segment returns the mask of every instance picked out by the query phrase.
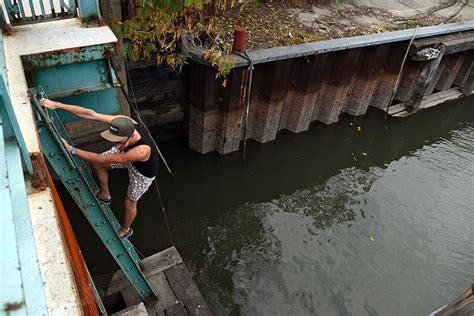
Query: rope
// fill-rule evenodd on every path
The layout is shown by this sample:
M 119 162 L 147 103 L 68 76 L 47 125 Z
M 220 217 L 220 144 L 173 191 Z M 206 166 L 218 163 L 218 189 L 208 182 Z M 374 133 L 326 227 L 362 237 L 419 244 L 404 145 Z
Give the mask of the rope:
M 136 115 L 141 126 L 147 130 L 150 135 L 155 147 L 159 154 L 169 173 L 176 179 L 165 159 L 158 147 L 148 128 L 142 119 L 138 110 L 135 93 L 128 69 L 124 61 L 124 65 L 126 72 L 126 74 L 129 79 L 133 100 L 134 102 L 132 103 L 129 98 L 128 93 L 125 91 L 124 86 L 119 76 L 117 78 L 120 84 L 122 93 L 125 97 L 128 104 L 132 108 Z M 154 182 L 155 182 L 156 189 L 159 199 L 162 210 L 171 244 L 175 246 L 166 214 L 166 212 L 156 178 L 155 178 Z M 114 4 L 112 2 L 112 12 L 115 17 Z M 141 256 L 144 257 L 136 247 L 134 247 Z
M 247 51 L 245 51 L 245 56 L 249 61 L 249 80 L 247 96 L 247 103 L 245 115 L 244 139 L 243 148 L 243 157 L 245 162 L 246 154 L 246 148 L 247 132 L 249 116 L 251 97 L 251 92 L 253 76 L 254 64 L 253 60 L 250 57 L 247 53 Z
M 400 82 L 402 72 L 409 52 L 409 50 L 417 34 L 418 30 L 418 26 L 417 26 L 413 35 L 409 43 L 407 48 L 402 62 L 400 68 L 396 81 L 396 82 L 393 89 L 387 106 L 384 120 L 385 122 L 385 129 L 387 129 L 387 123 L 386 125 L 387 120 L 388 112 L 396 92 L 398 89 Z
M 147 130 L 150 135 L 155 147 L 157 150 L 169 173 L 176 179 L 173 174 L 164 157 L 158 147 L 154 139 L 145 123 L 143 121 L 138 110 L 134 89 L 128 69 L 128 67 L 124 64 L 127 76 L 129 79 L 131 92 L 133 98 L 133 102 L 131 102 L 129 97 L 125 90 L 122 82 L 120 82 L 120 79 L 117 75 L 121 88 L 121 90 L 126 99 L 128 104 L 133 110 L 138 119 L 140 125 Z M 172 237 L 170 228 L 166 213 L 166 210 L 163 203 L 161 195 L 156 177 L 154 181 L 155 183 L 156 189 L 159 199 L 166 225 L 171 244 L 175 247 L 174 241 Z M 138 251 L 139 253 L 138 249 L 134 248 Z
M 235 52 L 236 54 L 249 61 L 249 67 L 248 69 L 249 73 L 249 77 L 247 90 L 246 94 L 247 98 L 247 102 L 245 114 L 244 139 L 243 144 L 243 157 L 245 162 L 246 154 L 246 148 L 247 132 L 249 116 L 251 99 L 251 92 L 253 76 L 254 64 L 253 60 L 250 57 L 247 52 L 248 51 L 244 51 L 244 54 L 243 54 L 239 52 Z
M 142 258 L 143 260 L 145 257 L 133 243 L 131 243 L 129 244 L 133 244 L 132 245 L 137 252 Z

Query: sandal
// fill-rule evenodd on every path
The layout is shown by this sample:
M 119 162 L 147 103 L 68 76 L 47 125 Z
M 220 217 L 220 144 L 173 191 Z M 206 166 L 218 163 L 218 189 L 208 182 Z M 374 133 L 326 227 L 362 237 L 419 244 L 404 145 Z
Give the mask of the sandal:
M 98 200 L 108 205 L 110 205 L 112 201 L 112 198 L 107 199 L 101 198 L 98 196 L 99 191 L 98 193 L 97 191 L 95 195 Z
M 125 234 L 121 237 L 119 238 L 124 239 L 130 237 L 133 233 L 133 229 L 131 228 L 129 228 Z

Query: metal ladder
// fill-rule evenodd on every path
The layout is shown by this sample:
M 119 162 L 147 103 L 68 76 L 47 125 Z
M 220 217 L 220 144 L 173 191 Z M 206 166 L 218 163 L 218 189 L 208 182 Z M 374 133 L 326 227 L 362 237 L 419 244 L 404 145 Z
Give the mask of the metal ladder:
M 48 161 L 99 237 L 116 261 L 125 275 L 138 292 L 143 300 L 150 301 L 157 299 L 156 295 L 141 270 L 142 265 L 137 253 L 128 238 L 121 239 L 118 234 L 119 223 L 108 205 L 98 200 L 95 194 L 99 190 L 91 175 L 90 171 L 83 161 L 79 158 L 70 154 L 63 144 L 61 138 L 72 144 L 72 141 L 55 111 L 42 107 L 39 100 L 47 97 L 43 89 L 39 87 L 29 89 L 29 95 L 35 111 L 37 127 L 40 139 L 41 149 Z

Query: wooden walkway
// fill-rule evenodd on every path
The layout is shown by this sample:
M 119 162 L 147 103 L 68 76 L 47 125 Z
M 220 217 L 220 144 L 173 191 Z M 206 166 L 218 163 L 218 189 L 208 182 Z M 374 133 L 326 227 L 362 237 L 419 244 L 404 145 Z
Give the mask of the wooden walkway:
M 143 302 L 133 286 L 130 283 L 121 270 L 114 273 L 108 284 L 106 293 L 104 299 L 106 301 L 107 297 L 120 296 L 126 306 L 126 308 L 112 315 L 164 315 L 168 316 L 181 315 L 212 315 L 204 299 L 192 279 L 192 277 L 175 247 L 172 247 L 146 258 L 142 262 L 144 268 L 143 272 L 157 295 L 159 300 L 152 302 Z

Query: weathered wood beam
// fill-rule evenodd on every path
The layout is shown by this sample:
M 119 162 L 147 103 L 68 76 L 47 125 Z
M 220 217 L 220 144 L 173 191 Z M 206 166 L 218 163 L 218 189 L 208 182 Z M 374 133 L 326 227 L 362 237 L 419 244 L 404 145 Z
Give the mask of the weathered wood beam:
M 413 87 L 413 92 L 410 97 L 405 103 L 407 111 L 412 112 L 416 112 L 420 105 L 424 96 L 425 96 L 431 82 L 442 59 L 445 50 L 445 46 L 443 44 L 439 49 L 439 54 L 437 58 L 425 61 L 420 63 L 423 63 L 420 74 L 418 79 L 415 83 Z
M 204 66 L 194 62 L 190 71 L 189 102 L 189 123 L 188 127 L 189 137 L 189 147 L 194 150 L 201 153 L 207 153 L 216 150 L 218 143 L 218 132 L 220 128 L 221 120 L 221 105 L 223 101 L 224 90 L 222 86 L 222 80 L 215 80 L 215 71 L 210 67 Z
M 185 308 L 189 315 L 198 315 L 203 316 L 212 315 L 212 314 L 198 289 L 194 283 L 190 274 L 184 264 L 179 264 L 164 271 L 166 277 L 178 300 L 179 300 L 183 303 Z
M 443 41 L 442 44 L 446 46 L 446 50 L 445 55 L 449 55 L 470 50 L 474 49 L 474 35 L 471 36 L 467 38 L 460 38 L 448 41 Z
M 234 68 L 228 76 L 226 87 L 226 95 L 223 102 L 221 112 L 221 121 L 220 128 L 218 132 L 218 142 L 217 151 L 221 154 L 225 154 L 231 152 L 238 151 L 240 143 L 242 139 L 243 131 L 245 124 L 245 109 L 247 97 L 246 96 L 248 84 L 248 72 L 247 67 Z
M 405 52 L 407 48 L 408 42 L 403 42 L 401 43 L 394 43 L 390 44 L 389 51 L 387 57 L 384 61 L 382 68 L 382 73 L 379 78 L 376 90 L 374 94 L 370 103 L 371 106 L 384 110 L 386 110 L 388 106 L 391 101 L 392 94 L 396 83 L 397 78 Z
M 465 82 L 473 65 L 474 59 L 474 50 L 465 53 L 465 57 L 462 65 L 455 78 L 454 83 L 455 85 L 460 86 Z
M 366 48 L 365 47 L 361 60 L 361 66 L 354 82 L 351 94 L 347 104 L 347 108 L 346 112 L 355 116 L 361 115 L 365 113 L 376 90 L 379 78 L 382 72 L 383 64 L 389 50 L 390 46 L 389 44 L 385 44 Z
M 414 56 L 419 51 L 424 49 L 428 47 L 432 47 L 436 46 L 445 45 L 446 47 L 444 55 L 450 55 L 452 54 L 470 50 L 474 48 L 474 31 L 467 31 L 445 35 L 438 36 L 415 40 L 410 48 L 409 52 L 409 56 Z
M 258 142 L 263 143 L 274 140 L 277 134 L 284 102 L 288 91 L 291 69 L 293 61 L 292 59 L 265 64 L 258 68 L 258 71 L 263 71 L 258 97 L 251 99 L 254 106 L 254 116 L 252 138 Z
M 438 79 L 436 85 L 436 89 L 440 91 L 450 89 L 464 61 L 466 54 L 460 53 L 462 54 L 455 54 L 447 56 L 445 66 L 441 75 Z
M 327 60 L 328 54 L 322 54 L 302 59 L 298 67 L 293 67 L 293 72 L 295 75 L 294 88 L 291 94 L 289 94 L 285 103 L 289 105 L 288 116 L 287 115 L 286 129 L 296 133 L 307 130 L 311 122 L 315 106 L 318 93 L 322 83 L 322 70 L 326 60 Z
M 463 96 L 458 88 L 451 88 L 453 89 L 446 90 L 428 95 L 424 96 L 422 101 L 419 107 L 419 110 L 430 108 L 443 103 L 450 101 L 455 100 Z M 394 117 L 405 117 L 413 114 L 416 112 L 407 112 L 405 103 L 400 103 L 390 107 L 388 111 L 388 114 Z
M 471 65 L 470 70 L 465 80 L 460 87 L 460 89 L 463 95 L 466 96 L 470 95 L 474 93 L 474 68 L 472 64 Z
M 326 124 L 330 124 L 338 121 L 340 115 L 347 101 L 351 87 L 352 80 L 358 69 L 357 65 L 358 65 L 362 49 L 360 48 L 332 53 L 331 59 L 335 59 L 331 71 L 326 72 L 328 76 L 324 79 L 318 98 L 319 113 L 317 119 Z

